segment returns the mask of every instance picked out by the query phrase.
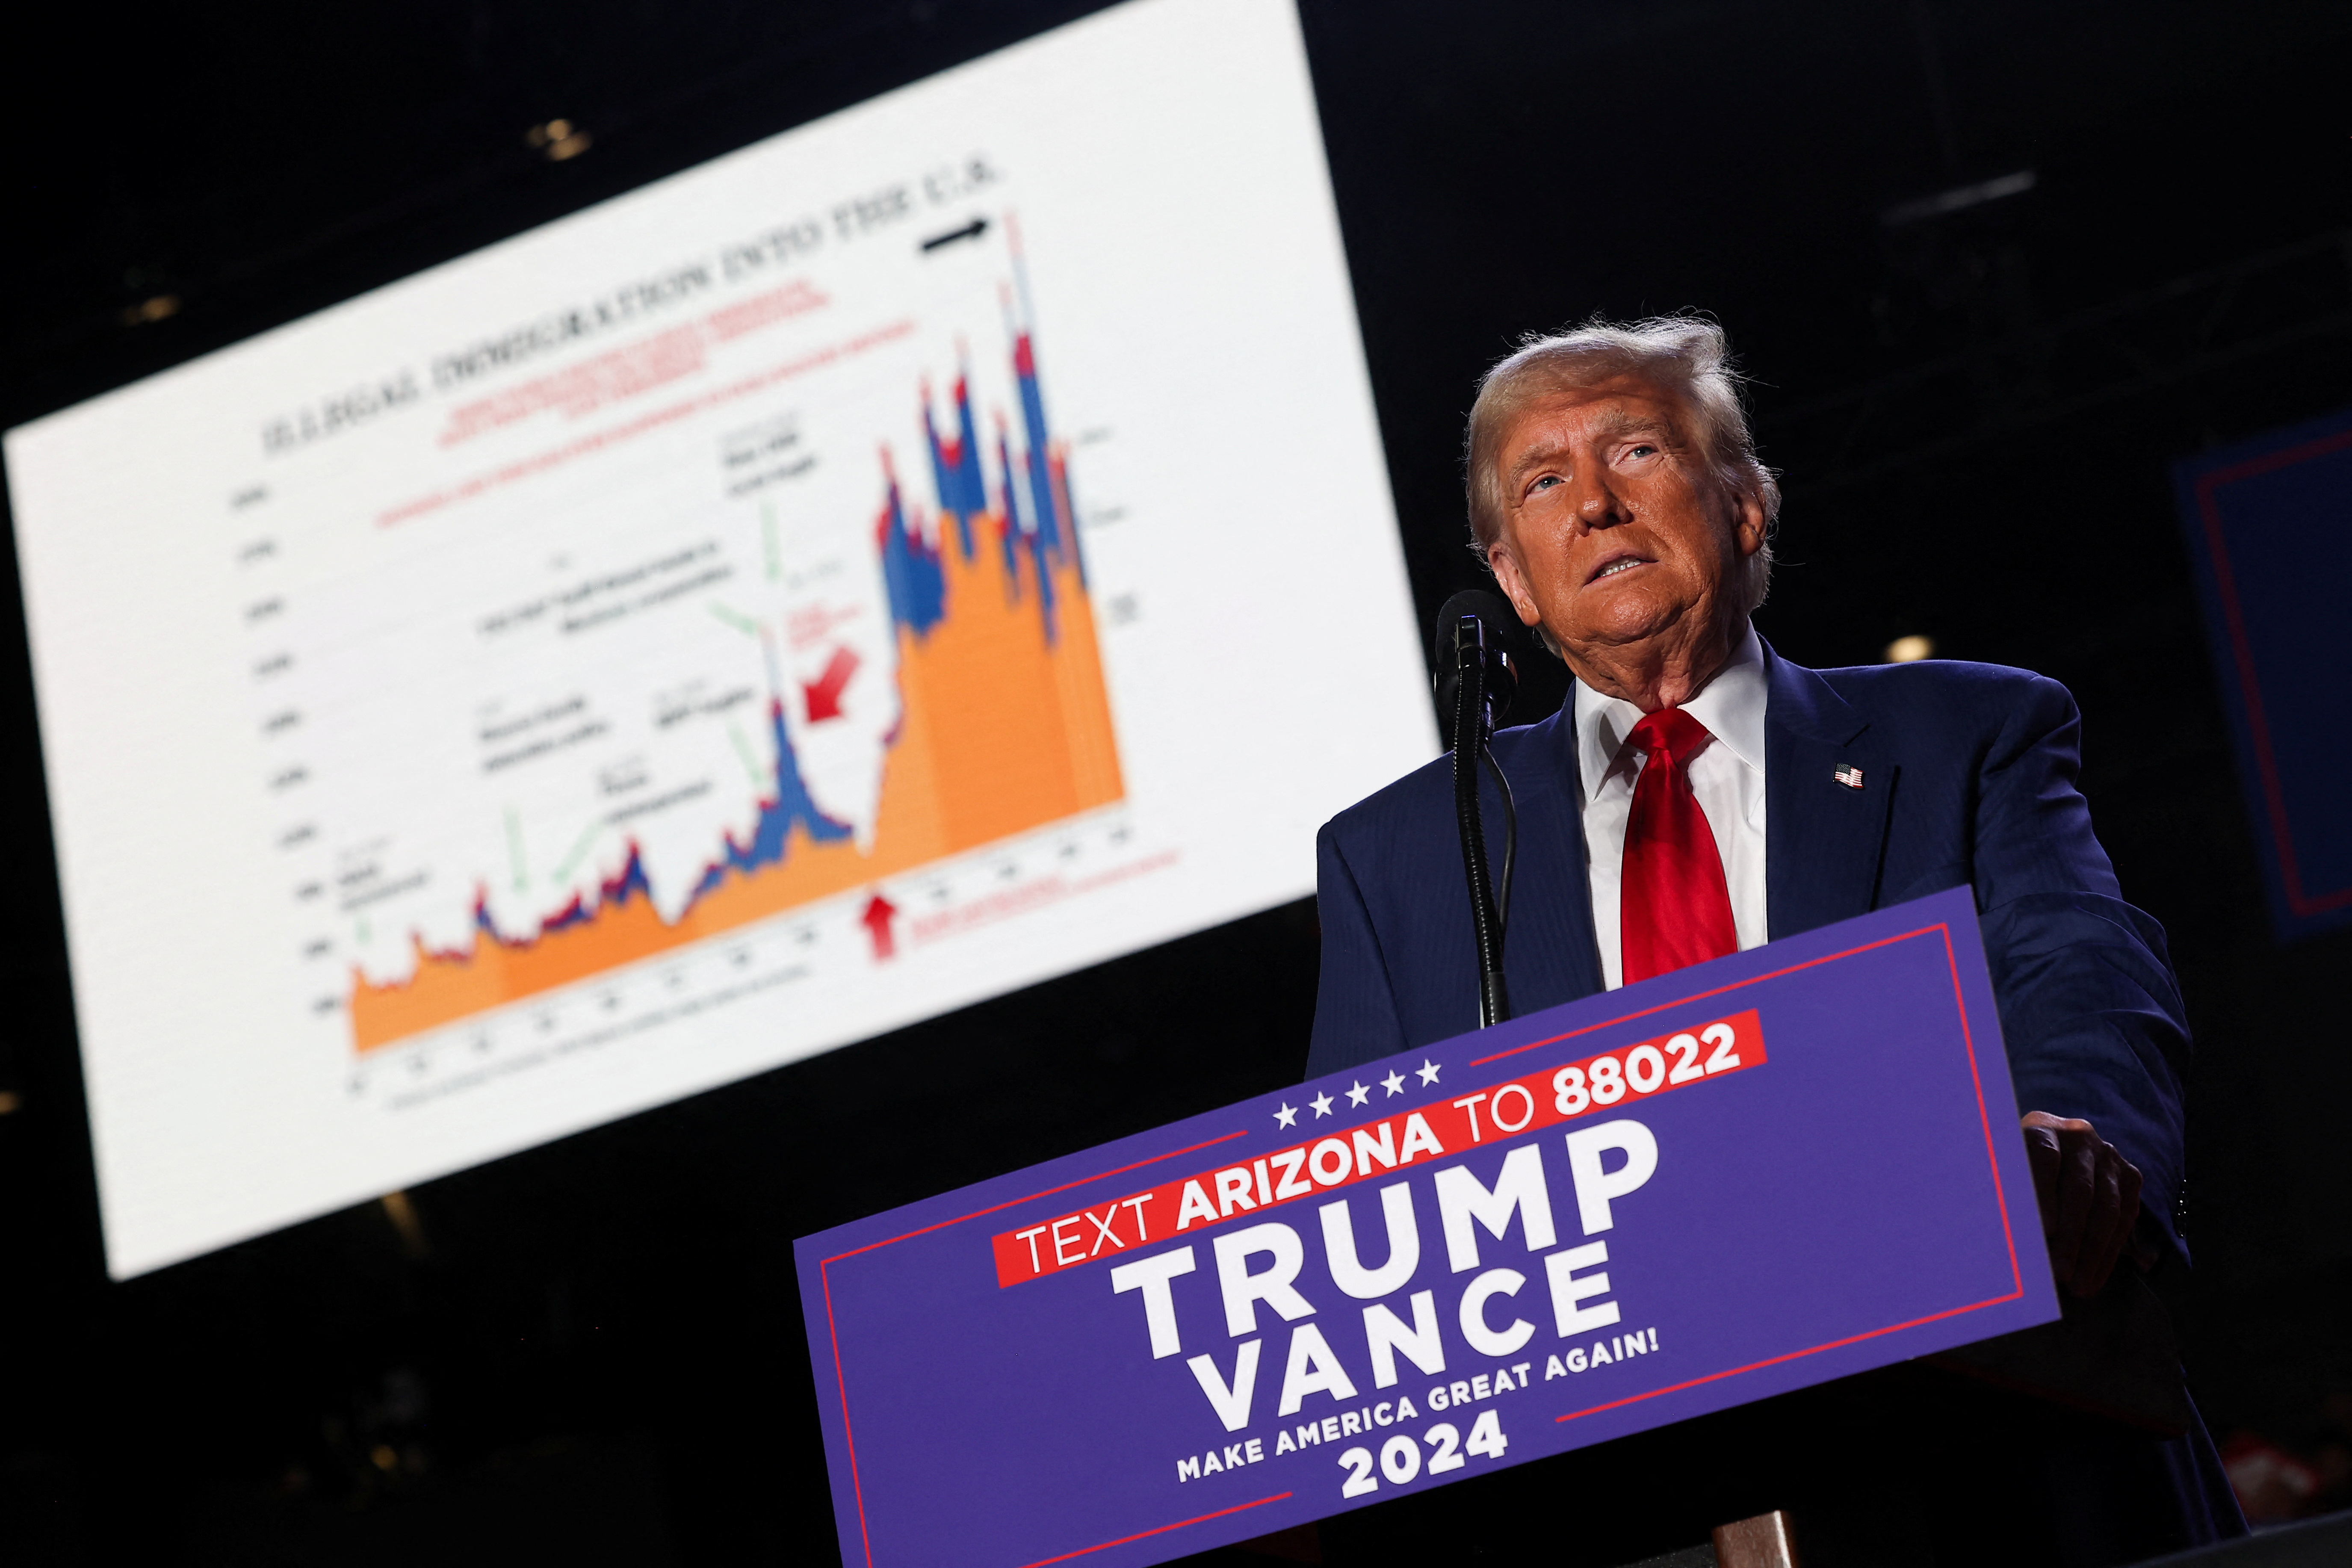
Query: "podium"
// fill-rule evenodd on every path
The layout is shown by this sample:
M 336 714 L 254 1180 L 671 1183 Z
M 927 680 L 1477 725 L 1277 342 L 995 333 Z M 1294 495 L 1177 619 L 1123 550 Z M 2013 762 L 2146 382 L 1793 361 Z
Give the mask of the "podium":
M 854 1563 L 1148 1564 L 1498 1475 L 1546 1457 L 1625 1440 L 2059 1319 L 1969 893 L 1958 889 L 1208 1113 L 800 1240 L 795 1247 L 844 1559 Z

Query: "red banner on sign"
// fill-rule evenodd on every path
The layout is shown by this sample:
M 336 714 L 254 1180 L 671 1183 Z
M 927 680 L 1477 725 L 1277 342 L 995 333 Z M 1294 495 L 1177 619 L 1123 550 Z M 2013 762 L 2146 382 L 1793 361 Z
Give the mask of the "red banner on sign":
M 1704 1025 L 1351 1125 L 1240 1163 L 1181 1178 L 1039 1225 L 991 1237 L 1001 1287 L 1025 1282 L 1150 1243 L 1376 1177 L 1413 1163 L 1601 1112 L 1717 1076 L 1761 1065 L 1767 1058 L 1758 1015 L 1752 1008 Z M 1397 1057 L 1387 1075 L 1368 1085 L 1359 1079 L 1343 1097 L 1350 1106 L 1366 1105 L 1376 1091 L 1391 1098 L 1437 1086 L 1439 1068 L 1426 1061 L 1417 1069 Z M 1328 1118 L 1339 1101 L 1325 1094 L 1288 1113 Z

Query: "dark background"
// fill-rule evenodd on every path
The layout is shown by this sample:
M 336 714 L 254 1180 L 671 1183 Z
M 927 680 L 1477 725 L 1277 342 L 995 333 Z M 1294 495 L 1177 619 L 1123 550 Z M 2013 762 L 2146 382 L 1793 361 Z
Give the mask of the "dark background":
M 2352 1469 L 2352 1169 L 2343 1156 L 2352 1077 L 2338 992 L 2352 933 L 2274 944 L 2168 487 L 2170 459 L 2352 401 L 2352 8 L 2295 0 L 1587 5 L 1305 0 L 1306 27 L 1408 556 L 1423 613 L 1476 575 L 1463 543 L 1456 447 L 1474 379 L 1520 331 L 1685 306 L 1717 313 L 1749 367 L 1763 456 L 1786 474 L 1779 580 L 1759 625 L 1801 663 L 1869 663 L 1897 635 L 2060 678 L 2085 710 L 2085 790 L 2127 893 L 2168 929 L 2199 1036 L 2189 1164 L 2198 1279 L 2190 1371 L 2217 1436 L 2242 1429 Z M 788 1241 L 796 1235 L 1279 1085 L 1300 1071 L 1316 976 L 1313 905 L 1290 907 L 415 1189 L 410 1234 L 373 1204 L 119 1286 L 104 1278 L 14 563 L 0 636 L 0 852 L 15 870 L 1 963 L 0 1384 L 0 1553 L 12 1562 L 829 1561 L 835 1551 Z M 0 421 L 41 414 L 1093 9 L 1089 5 L 384 0 L 327 6 L 278 3 L 235 7 L 78 5 L 11 17 Z M 2031 191 L 1933 219 L 1888 222 L 1903 202 L 2028 169 Z M 1299 658 L 1345 659 L 1356 629 L 1339 605 L 1295 626 Z M 553 161 L 524 132 L 560 115 L 591 135 L 583 154 Z M 1556 666 L 1517 719 L 1559 700 Z

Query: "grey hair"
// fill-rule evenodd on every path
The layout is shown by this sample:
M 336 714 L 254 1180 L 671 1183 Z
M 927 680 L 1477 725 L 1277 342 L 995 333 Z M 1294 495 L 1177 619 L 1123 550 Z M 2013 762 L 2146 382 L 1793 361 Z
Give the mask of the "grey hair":
M 1744 563 L 1740 584 L 1743 614 L 1761 606 L 1769 591 L 1772 562 L 1770 534 L 1781 504 L 1777 477 L 1759 458 L 1741 395 L 1743 379 L 1731 362 L 1726 334 L 1717 323 L 1696 314 L 1677 314 L 1620 324 L 1597 316 L 1577 329 L 1559 334 L 1531 334 L 1483 377 L 1468 419 L 1465 446 L 1465 488 L 1474 551 L 1483 562 L 1500 535 L 1507 506 L 1498 468 L 1500 441 L 1515 417 L 1531 403 L 1548 395 L 1588 388 L 1620 376 L 1635 375 L 1677 398 L 1693 416 L 1691 433 L 1709 470 L 1730 495 L 1756 500 L 1763 510 L 1767 540 Z

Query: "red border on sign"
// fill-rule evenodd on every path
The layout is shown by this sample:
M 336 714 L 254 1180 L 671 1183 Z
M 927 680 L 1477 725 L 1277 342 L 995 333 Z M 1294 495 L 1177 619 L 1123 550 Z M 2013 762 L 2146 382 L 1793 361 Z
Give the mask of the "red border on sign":
M 845 1440 L 849 1451 L 854 1493 L 857 1502 L 862 1542 L 868 1568 L 872 1568 L 870 1537 L 864 1513 L 861 1481 L 857 1470 L 853 1431 L 847 1410 L 845 1373 L 841 1362 L 830 1294 L 829 1264 L 938 1230 L 947 1228 L 1010 1207 L 1164 1161 L 1194 1152 L 1246 1134 L 1242 1130 L 1213 1139 L 1013 1199 L 862 1247 L 820 1260 L 821 1283 L 825 1300 L 829 1339 L 832 1343 L 844 1426 Z M 1120 1543 L 1114 1542 L 1084 1550 L 1092 1551 Z M 1171 1525 L 1161 1529 L 1178 1528 L 1181 1525 Z M 1213 1514 L 1200 1517 L 1203 1519 L 1217 1517 Z M 1199 1522 L 1196 1519 L 1181 1523 Z
M 2215 493 L 2223 485 L 2289 467 L 2352 445 L 2352 431 L 2342 431 L 2302 445 L 2241 462 L 2200 476 L 2195 486 L 2200 521 L 2212 562 L 2232 660 L 2246 709 L 2258 772 L 2287 904 L 2297 917 L 2326 913 L 2352 903 L 2352 884 L 2317 896 L 2305 893 L 2265 712 Z
M 1930 934 L 1943 937 L 2012 1276 L 2014 1289 L 2010 1293 L 1633 1395 L 1557 1417 L 1559 1423 L 2020 1299 L 2023 1293 L 2022 1280 L 1964 995 L 1948 922 L 1939 922 L 1746 979 L 1630 1012 L 1620 1016 L 1469 1061 L 1475 1067 L 1849 957 Z M 830 1290 L 830 1264 L 1049 1195 L 1248 1135 L 1242 1130 L 1013 1199 L 822 1259 L 820 1272 L 844 1427 L 866 1568 L 874 1568 L 871 1549 Z M 1024 1566 L 1041 1568 L 1294 1496 L 1286 1492 L 1068 1552 Z
M 1985 1138 L 1988 1160 L 2012 1272 L 2013 1289 L 2010 1293 L 1768 1358 L 1744 1365 L 1630 1395 L 1555 1417 L 1556 1425 L 1707 1384 L 2021 1299 L 2024 1289 L 2009 1213 L 1965 999 L 1948 923 L 1939 923 L 1754 978 L 1769 979 L 1858 952 L 1932 933 L 1943 937 L 1977 1104 Z M 1755 983 L 1753 979 L 1720 988 L 1727 991 Z

